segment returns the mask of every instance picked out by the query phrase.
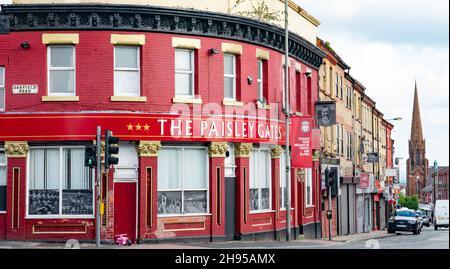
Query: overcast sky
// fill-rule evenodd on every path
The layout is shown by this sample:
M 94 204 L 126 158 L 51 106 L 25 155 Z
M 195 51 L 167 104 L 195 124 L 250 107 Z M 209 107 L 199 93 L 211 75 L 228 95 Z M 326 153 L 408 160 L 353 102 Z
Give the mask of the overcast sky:
M 384 113 L 385 118 L 404 117 L 403 121 L 395 121 L 393 136 L 395 140 L 395 157 L 403 157 L 401 171 L 403 181 L 405 180 L 406 168 L 405 164 L 408 157 L 408 143 L 411 127 L 414 86 L 414 80 L 417 79 L 423 129 L 426 140 L 427 157 L 431 166 L 435 159 L 441 165 L 449 165 L 449 0 L 338 0 L 295 0 L 299 5 L 321 22 L 319 29 L 319 37 L 330 42 L 333 48 L 351 68 L 351 74 L 366 86 L 368 95 L 377 102 L 376 106 Z

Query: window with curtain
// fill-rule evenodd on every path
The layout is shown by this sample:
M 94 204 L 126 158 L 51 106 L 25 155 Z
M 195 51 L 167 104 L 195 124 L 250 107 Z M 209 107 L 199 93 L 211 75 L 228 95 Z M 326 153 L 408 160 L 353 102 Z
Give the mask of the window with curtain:
M 208 156 L 207 149 L 202 147 L 163 147 L 158 154 L 158 214 L 163 215 L 191 214 L 208 213 L 208 192 L 209 188 L 208 183 Z
M 78 216 L 91 216 L 93 213 L 93 183 L 92 176 L 89 176 L 89 169 L 84 166 L 84 148 L 78 147 L 52 147 L 48 148 L 31 148 L 29 161 L 28 204 L 28 215 L 35 215 Z
M 224 54 L 224 98 L 227 100 L 236 100 L 236 56 L 232 54 Z
M 304 170 L 306 170 L 305 181 L 305 202 L 306 206 L 312 206 L 313 204 L 313 196 L 312 198 L 313 189 L 312 191 L 313 186 L 312 173 L 312 169 L 310 168 L 308 168 Z
M 286 209 L 286 203 L 285 201 L 287 192 L 286 185 L 286 151 L 283 151 L 283 153 L 280 158 L 280 183 L 279 196 L 280 202 L 279 200 L 280 209 Z
M 2 211 L 6 211 L 6 195 L 7 171 L 6 156 L 4 151 L 0 151 L 0 212 Z
M 180 49 L 176 49 L 175 52 L 175 95 L 179 97 L 190 98 L 194 98 L 194 90 L 195 80 L 194 75 L 195 71 L 194 58 L 195 52 L 194 50 Z
M 48 66 L 49 84 L 48 93 L 49 95 L 64 96 L 75 96 L 75 46 L 48 46 Z
M 335 86 L 335 91 L 336 97 L 339 97 L 340 94 L 339 89 L 339 77 L 338 73 L 334 74 L 336 75 Z
M 114 46 L 114 96 L 130 96 L 135 97 L 141 95 L 140 90 L 140 47 L 136 46 Z
M 250 158 L 250 210 L 252 211 L 267 210 L 271 209 L 271 160 L 270 153 L 269 149 L 253 149 Z
M 1 66 L 0 67 L 0 111 L 5 109 L 5 68 Z

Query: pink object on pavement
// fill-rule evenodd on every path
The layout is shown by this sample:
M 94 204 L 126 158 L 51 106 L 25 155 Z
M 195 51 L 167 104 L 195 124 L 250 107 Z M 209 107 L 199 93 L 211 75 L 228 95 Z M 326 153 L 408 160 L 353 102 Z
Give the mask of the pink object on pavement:
M 120 234 L 115 236 L 116 238 L 115 243 L 118 245 L 129 245 L 129 247 L 132 243 L 127 234 Z

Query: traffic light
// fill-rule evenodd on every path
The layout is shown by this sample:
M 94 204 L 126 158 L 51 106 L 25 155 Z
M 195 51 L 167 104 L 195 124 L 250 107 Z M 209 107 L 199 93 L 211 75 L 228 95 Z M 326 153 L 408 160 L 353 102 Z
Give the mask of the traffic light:
M 95 167 L 97 162 L 96 153 L 96 146 L 86 146 L 85 149 L 85 166 L 91 168 Z
M 105 130 L 105 163 L 104 165 L 105 169 L 109 169 L 111 165 L 116 164 L 118 164 L 119 160 L 117 157 L 112 156 L 113 154 L 117 154 L 119 153 L 119 149 L 117 144 L 119 143 L 119 138 L 113 136 L 112 132 L 108 130 Z
M 326 185 L 327 188 L 332 187 L 334 184 L 335 179 L 334 178 L 334 170 L 332 169 L 328 169 L 328 167 L 325 171 L 325 175 Z

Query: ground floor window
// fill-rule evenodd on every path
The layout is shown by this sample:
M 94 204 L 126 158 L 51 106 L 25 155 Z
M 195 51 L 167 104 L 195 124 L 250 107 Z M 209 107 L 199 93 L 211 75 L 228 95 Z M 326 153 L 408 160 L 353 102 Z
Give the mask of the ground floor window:
M 84 166 L 84 147 L 41 147 L 39 148 L 31 148 L 29 157 L 28 194 L 28 215 L 33 216 L 40 216 L 44 215 L 57 216 L 93 216 L 93 177 L 89 174 L 89 169 Z
M 250 208 L 252 211 L 267 210 L 271 210 L 271 162 L 270 149 L 253 149 L 250 158 Z
M 304 170 L 306 170 L 305 179 L 305 205 L 309 207 L 313 205 L 313 192 L 312 194 L 313 182 L 312 169 L 308 168 Z
M 5 211 L 6 211 L 6 191 L 7 175 L 6 170 L 7 172 L 6 159 L 5 152 L 2 150 L 0 150 L 0 212 Z
M 208 177 L 208 155 L 207 148 L 203 147 L 163 147 L 158 154 L 158 215 L 165 215 L 196 214 L 209 212 L 208 205 Z

